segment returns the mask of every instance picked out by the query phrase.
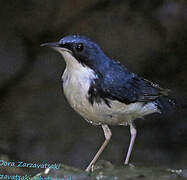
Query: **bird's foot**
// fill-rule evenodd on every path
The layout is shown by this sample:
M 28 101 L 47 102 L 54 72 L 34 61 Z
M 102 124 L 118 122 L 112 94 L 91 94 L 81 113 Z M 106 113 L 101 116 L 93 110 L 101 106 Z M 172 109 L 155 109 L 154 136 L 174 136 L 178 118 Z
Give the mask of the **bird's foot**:
M 99 170 L 113 168 L 113 166 L 111 162 L 104 160 L 100 160 L 95 164 L 93 164 L 86 169 L 85 171 L 88 172 L 93 172 Z
M 93 172 L 94 170 L 94 164 L 90 165 L 84 170 L 89 173 L 89 172 Z
M 126 164 L 124 162 L 124 165 L 130 167 L 131 168 L 135 168 L 135 165 L 134 165 L 130 163 Z

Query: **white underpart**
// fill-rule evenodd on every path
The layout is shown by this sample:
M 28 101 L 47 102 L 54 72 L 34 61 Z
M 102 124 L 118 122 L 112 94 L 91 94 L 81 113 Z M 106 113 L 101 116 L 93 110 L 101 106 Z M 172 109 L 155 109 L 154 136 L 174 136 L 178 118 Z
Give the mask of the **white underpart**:
M 121 125 L 125 125 L 135 119 L 140 118 L 148 114 L 154 113 L 159 111 L 154 102 L 152 102 L 145 104 L 140 102 L 127 105 L 116 100 L 114 101 L 109 100 L 111 108 L 106 105 L 103 101 L 99 103 L 94 102 L 92 106 L 88 100 L 88 91 L 90 86 L 91 80 L 96 78 L 96 75 L 93 70 L 88 67 L 84 66 L 77 61 L 69 52 L 65 51 L 59 51 L 63 56 L 66 63 L 66 68 L 62 76 L 64 93 L 68 101 L 74 110 L 80 114 L 85 119 L 91 123 L 96 124 Z

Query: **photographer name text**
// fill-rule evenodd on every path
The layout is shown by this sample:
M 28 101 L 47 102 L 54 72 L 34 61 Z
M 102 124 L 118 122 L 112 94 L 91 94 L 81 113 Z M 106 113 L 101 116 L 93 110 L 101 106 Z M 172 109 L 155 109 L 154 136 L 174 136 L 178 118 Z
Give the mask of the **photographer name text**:
M 21 161 L 15 162 L 11 162 L 3 160 L 0 160 L 0 167 L 5 166 L 12 167 L 27 168 L 42 168 L 46 169 L 47 168 L 58 169 L 60 168 L 60 164 L 55 164 L 57 163 L 52 164 L 44 163 L 46 164 L 31 163 Z

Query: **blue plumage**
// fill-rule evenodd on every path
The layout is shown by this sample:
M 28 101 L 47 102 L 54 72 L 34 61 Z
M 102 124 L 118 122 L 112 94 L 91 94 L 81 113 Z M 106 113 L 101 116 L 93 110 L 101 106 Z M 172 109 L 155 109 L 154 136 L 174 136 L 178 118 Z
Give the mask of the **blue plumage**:
M 168 107 L 169 104 L 171 108 L 175 104 L 174 101 L 169 98 L 162 98 L 168 96 L 168 90 L 161 88 L 156 84 L 142 78 L 131 72 L 125 67 L 118 62 L 107 57 L 98 45 L 92 41 L 88 38 L 84 36 L 74 35 L 76 36 L 67 36 L 60 40 L 59 44 L 70 49 L 73 53 L 73 55 L 78 61 L 84 65 L 89 67 L 89 68 L 93 69 L 97 76 L 97 77 L 91 85 L 89 93 L 91 98 L 89 100 L 93 105 L 94 101 L 98 103 L 100 98 L 109 105 L 108 99 L 117 100 L 126 104 L 137 102 L 144 102 L 146 103 L 151 101 L 155 101 L 158 105 L 161 111 L 165 111 L 164 108 Z M 75 44 L 81 44 L 84 46 L 84 50 L 78 53 L 76 50 Z M 94 91 L 92 90 L 94 85 Z

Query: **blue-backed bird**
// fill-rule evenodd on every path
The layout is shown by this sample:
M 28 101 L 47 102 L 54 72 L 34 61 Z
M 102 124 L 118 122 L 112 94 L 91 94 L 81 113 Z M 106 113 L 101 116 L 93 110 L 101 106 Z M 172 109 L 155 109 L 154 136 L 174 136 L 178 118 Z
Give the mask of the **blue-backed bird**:
M 64 93 L 71 107 L 87 121 L 92 124 L 101 126 L 104 132 L 105 140 L 95 156 L 86 169 L 86 171 L 89 171 L 96 161 L 108 143 L 111 138 L 112 134 L 108 125 L 129 125 L 131 137 L 129 146 L 125 160 L 125 164 L 128 164 L 134 142 L 137 132 L 133 120 L 140 118 L 140 119 L 149 114 L 156 113 L 161 113 L 165 111 L 165 109 L 172 108 L 176 104 L 168 95 L 168 89 L 163 89 L 158 85 L 139 76 L 129 70 L 118 62 L 106 56 L 100 47 L 95 42 L 84 36 L 72 35 L 62 38 L 60 41 L 52 43 L 45 43 L 40 46 L 47 46 L 51 47 L 60 53 L 63 57 L 66 63 L 66 67 L 62 77 L 63 87 Z

